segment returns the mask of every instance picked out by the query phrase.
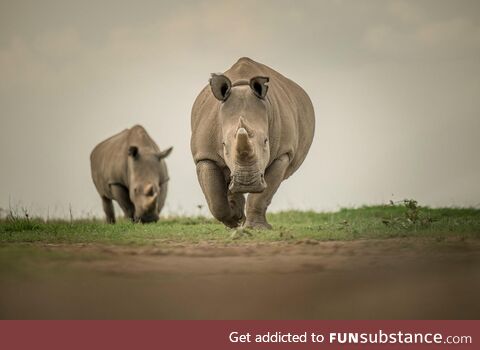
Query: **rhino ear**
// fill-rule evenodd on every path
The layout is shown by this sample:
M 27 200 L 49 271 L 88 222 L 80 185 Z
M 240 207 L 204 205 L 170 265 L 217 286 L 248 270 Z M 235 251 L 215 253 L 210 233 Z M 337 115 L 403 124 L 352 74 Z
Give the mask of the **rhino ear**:
M 229 97 L 231 89 L 231 82 L 229 78 L 222 74 L 218 74 L 212 73 L 209 81 L 212 92 L 215 97 L 216 98 L 220 101 L 224 101 Z
M 173 149 L 173 147 L 169 147 L 169 148 L 165 150 L 158 153 L 157 156 L 158 160 L 161 160 L 165 158 L 170 155 L 170 154 Z
M 128 150 L 128 155 L 135 159 L 138 157 L 138 147 L 136 146 L 130 146 Z
M 256 96 L 262 99 L 266 96 L 268 89 L 268 85 L 269 79 L 268 77 L 264 77 L 258 76 L 259 77 L 254 77 L 250 80 L 250 84 L 249 84 L 252 90 Z

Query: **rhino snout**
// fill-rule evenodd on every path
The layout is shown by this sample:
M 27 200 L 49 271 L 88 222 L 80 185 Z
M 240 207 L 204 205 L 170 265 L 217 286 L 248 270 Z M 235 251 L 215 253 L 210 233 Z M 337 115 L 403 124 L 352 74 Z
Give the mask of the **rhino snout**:
M 135 221 L 143 223 L 155 222 L 159 220 L 159 216 L 158 197 L 157 193 L 151 194 L 147 193 L 146 195 L 138 199 L 137 203 L 135 203 Z
M 159 216 L 155 214 L 150 214 L 152 215 L 145 215 L 137 217 L 135 217 L 135 221 L 141 223 L 151 223 L 156 222 L 159 220 Z
M 264 178 L 264 174 L 255 175 L 253 176 L 248 176 L 235 174 L 231 176 L 231 180 L 229 186 L 229 190 L 233 193 L 259 193 L 264 191 L 267 186 Z

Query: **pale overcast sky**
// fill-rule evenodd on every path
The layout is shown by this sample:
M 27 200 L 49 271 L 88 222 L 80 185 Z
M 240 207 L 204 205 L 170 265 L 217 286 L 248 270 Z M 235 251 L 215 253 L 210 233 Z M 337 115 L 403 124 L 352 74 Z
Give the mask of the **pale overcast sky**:
M 303 167 L 281 186 L 271 206 L 272 210 L 297 209 L 333 210 L 340 207 L 387 202 L 391 199 L 415 198 L 422 204 L 434 206 L 480 206 L 480 136 L 480 1 L 354 1 L 44 1 L 0 0 L 0 208 L 21 203 L 37 214 L 66 215 L 70 203 L 75 215 L 102 214 L 100 201 L 90 177 L 89 152 L 99 141 L 137 123 L 144 125 L 161 148 L 173 145 L 175 149 L 168 160 L 171 182 L 165 213 L 197 213 L 197 205 L 206 203 L 199 187 L 189 147 L 191 107 L 196 96 L 208 80 L 210 73 L 227 70 L 239 57 L 247 56 L 266 64 L 300 84 L 310 96 L 315 107 L 317 124 L 314 142 Z

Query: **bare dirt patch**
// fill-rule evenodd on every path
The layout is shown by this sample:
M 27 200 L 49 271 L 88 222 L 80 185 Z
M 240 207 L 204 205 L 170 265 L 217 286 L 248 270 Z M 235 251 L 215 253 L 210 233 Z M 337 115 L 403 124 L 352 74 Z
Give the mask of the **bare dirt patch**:
M 369 240 L 326 242 L 311 240 L 271 243 L 216 243 L 206 242 L 195 244 L 163 242 L 147 246 L 127 246 L 92 244 L 47 245 L 29 245 L 29 249 L 42 253 L 35 260 L 21 259 L 15 271 L 1 273 L 0 316 L 6 318 L 196 318 L 206 319 L 345 318 L 477 318 L 480 313 L 480 240 L 454 240 L 416 239 Z

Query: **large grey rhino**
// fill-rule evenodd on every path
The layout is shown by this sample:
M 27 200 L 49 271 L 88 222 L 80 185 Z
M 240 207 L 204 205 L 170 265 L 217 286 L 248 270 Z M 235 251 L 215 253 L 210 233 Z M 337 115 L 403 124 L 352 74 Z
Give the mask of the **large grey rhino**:
M 97 190 L 101 197 L 106 218 L 108 223 L 115 223 L 115 215 L 112 200 L 117 201 L 126 217 L 134 221 L 147 222 L 158 221 L 160 211 L 164 205 L 167 193 L 169 177 L 164 159 L 172 150 L 172 146 L 162 152 L 142 126 L 137 125 L 113 136 L 98 144 L 93 150 L 90 157 L 92 178 Z
M 299 168 L 306 156 L 313 140 L 315 125 L 314 111 L 310 98 L 300 86 L 267 66 L 245 57 L 239 59 L 232 67 L 223 74 L 212 74 L 209 84 L 200 93 L 193 104 L 191 116 L 191 150 L 196 166 L 198 179 L 213 216 L 229 227 L 236 227 L 244 223 L 244 227 L 265 229 L 271 228 L 266 219 L 266 211 L 279 185 Z M 246 215 L 244 214 L 245 202 L 244 193 L 249 193 L 246 203 Z

